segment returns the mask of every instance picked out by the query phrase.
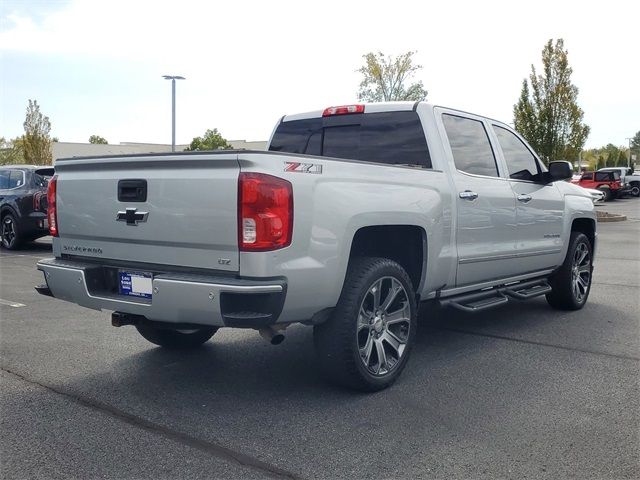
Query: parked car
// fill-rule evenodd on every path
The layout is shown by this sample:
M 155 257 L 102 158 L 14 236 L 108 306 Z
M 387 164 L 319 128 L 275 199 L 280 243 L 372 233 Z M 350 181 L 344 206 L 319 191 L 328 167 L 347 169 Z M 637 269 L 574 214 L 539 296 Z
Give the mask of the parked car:
M 617 198 L 622 195 L 624 191 L 622 182 L 619 173 L 614 171 L 594 172 L 583 172 L 578 180 L 572 178 L 571 182 L 585 188 L 590 188 L 600 190 L 604 195 L 604 200 L 607 201 Z
M 54 167 L 41 167 L 25 165 L 5 165 L 0 167 L 0 231 L 2 247 L 12 250 L 20 247 L 24 242 L 33 240 L 49 234 L 47 216 L 47 189 L 48 181 L 54 174 Z
M 592 198 L 592 200 L 594 204 L 604 203 L 605 194 L 600 190 L 589 188 L 580 187 L 583 188 Z
M 165 347 L 195 347 L 209 340 L 220 327 L 254 328 L 276 345 L 284 339 L 283 329 L 292 322 L 314 326 L 314 342 L 320 367 L 334 382 L 368 391 L 386 388 L 401 374 L 416 339 L 418 302 L 429 301 L 467 312 L 480 312 L 513 300 L 524 300 L 545 295 L 551 307 L 576 311 L 585 305 L 590 289 L 596 240 L 596 216 L 590 195 L 565 180 L 571 178 L 570 162 L 551 162 L 548 170 L 525 140 L 506 123 L 417 101 L 340 106 L 281 118 L 274 131 L 267 151 L 221 151 L 60 159 L 56 164 L 57 175 L 49 182 L 49 220 L 55 257 L 37 263 L 47 283 L 36 288 L 40 293 L 98 310 L 111 310 L 114 326 L 133 325 L 146 340 Z
M 606 167 L 598 170 L 598 172 L 618 172 L 620 176 L 621 181 L 628 186 L 628 193 L 636 197 L 640 197 L 640 175 L 634 173 L 633 168 L 623 167 Z

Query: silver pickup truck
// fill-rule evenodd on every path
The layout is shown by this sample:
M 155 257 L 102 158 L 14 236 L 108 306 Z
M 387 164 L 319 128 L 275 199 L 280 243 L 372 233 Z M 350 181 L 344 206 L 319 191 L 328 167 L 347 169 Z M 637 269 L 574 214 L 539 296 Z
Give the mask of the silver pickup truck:
M 572 177 L 568 162 L 551 162 L 548 170 L 522 138 L 505 123 L 472 114 L 428 104 L 403 102 L 344 106 L 282 117 L 273 132 L 268 151 L 225 151 L 59 159 L 48 193 L 48 213 L 55 257 L 38 262 L 47 284 L 36 287 L 41 293 L 97 310 L 110 310 L 114 326 L 133 325 L 149 342 L 166 347 L 185 348 L 204 344 L 221 327 L 254 328 L 274 344 L 282 341 L 286 325 L 297 322 L 314 326 L 314 340 L 321 369 L 335 382 L 369 392 L 389 386 L 403 370 L 415 339 L 418 303 L 429 301 L 468 312 L 484 310 L 511 301 L 545 295 L 551 307 L 573 310 L 582 308 L 589 294 L 596 239 L 596 219 L 591 199 L 583 190 L 562 180 Z

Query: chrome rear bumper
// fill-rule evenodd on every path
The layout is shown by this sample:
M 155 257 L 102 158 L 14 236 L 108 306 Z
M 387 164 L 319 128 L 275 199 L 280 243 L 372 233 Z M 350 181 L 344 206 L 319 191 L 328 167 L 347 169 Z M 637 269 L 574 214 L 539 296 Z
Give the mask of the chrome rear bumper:
M 245 279 L 237 277 L 163 272 L 154 272 L 152 282 L 153 295 L 151 299 L 132 297 L 121 295 L 108 280 L 107 272 L 121 267 L 62 259 L 52 258 L 39 261 L 36 268 L 44 273 L 48 289 L 39 287 L 39 292 L 95 310 L 110 310 L 143 316 L 150 320 L 172 323 L 190 323 L 211 326 L 258 327 L 275 323 L 282 309 L 286 292 L 286 282 L 283 278 L 264 280 Z

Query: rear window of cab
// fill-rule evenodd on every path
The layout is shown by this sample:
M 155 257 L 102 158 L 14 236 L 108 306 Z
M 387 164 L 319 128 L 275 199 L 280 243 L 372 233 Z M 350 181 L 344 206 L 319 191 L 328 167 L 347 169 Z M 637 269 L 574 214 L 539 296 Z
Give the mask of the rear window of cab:
M 277 128 L 270 145 L 270 151 L 331 157 L 365 161 L 386 164 L 414 165 L 428 168 L 432 166 L 426 139 L 419 117 L 415 111 L 388 112 L 342 115 L 282 122 Z

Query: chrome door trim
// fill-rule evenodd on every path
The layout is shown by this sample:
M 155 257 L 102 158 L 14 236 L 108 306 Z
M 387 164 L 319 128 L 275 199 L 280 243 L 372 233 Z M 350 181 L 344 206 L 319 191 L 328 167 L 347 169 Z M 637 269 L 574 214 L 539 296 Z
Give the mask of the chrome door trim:
M 557 254 L 561 252 L 561 249 L 555 249 L 551 250 L 538 251 L 525 253 L 518 253 L 502 255 L 498 255 L 482 257 L 468 258 L 460 258 L 458 262 L 460 264 L 464 264 L 482 262 L 509 259 L 525 257 L 534 256 Z

